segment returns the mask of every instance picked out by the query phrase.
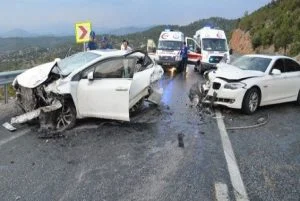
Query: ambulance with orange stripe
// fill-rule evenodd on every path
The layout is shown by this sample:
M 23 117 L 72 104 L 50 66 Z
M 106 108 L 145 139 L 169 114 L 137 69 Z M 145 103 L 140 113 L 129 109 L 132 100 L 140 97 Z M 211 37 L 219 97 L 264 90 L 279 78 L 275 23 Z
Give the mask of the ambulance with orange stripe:
M 185 39 L 189 49 L 188 58 L 188 63 L 195 64 L 195 70 L 201 73 L 207 70 L 214 69 L 219 62 L 223 60 L 224 62 L 229 63 L 230 61 L 230 55 L 232 54 L 232 50 L 229 50 L 227 39 L 224 31 L 220 29 L 208 27 L 204 27 L 196 32 L 193 38 L 186 37 Z
M 162 32 L 161 33 L 159 38 L 158 43 L 156 54 L 156 62 L 164 67 L 174 67 L 178 69 L 182 60 L 181 56 L 180 55 L 180 51 L 185 39 L 183 33 L 179 31 L 169 30 L 171 29 L 167 29 Z

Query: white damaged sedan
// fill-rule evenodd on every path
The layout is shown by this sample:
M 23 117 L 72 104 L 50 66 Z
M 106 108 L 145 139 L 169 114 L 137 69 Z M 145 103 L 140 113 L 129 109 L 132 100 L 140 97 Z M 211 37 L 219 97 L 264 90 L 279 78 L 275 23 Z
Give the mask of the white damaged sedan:
M 91 117 L 128 121 L 130 120 L 130 111 L 139 109 L 145 99 L 157 103 L 162 91 L 154 88 L 153 84 L 161 78 L 164 72 L 161 66 L 155 64 L 151 58 L 145 53 L 141 51 L 136 51 L 129 53 L 117 50 L 97 50 L 93 51 L 81 52 L 64 59 L 56 59 L 55 61 L 32 68 L 17 76 L 13 83 L 17 93 L 17 101 L 23 110 L 24 114 L 11 119 L 11 124 L 22 123 L 38 117 L 43 113 L 50 115 L 56 129 L 61 130 L 72 128 L 75 124 L 76 119 L 80 118 Z
M 259 106 L 262 106 L 287 102 L 297 101 L 300 105 L 300 64 L 291 58 L 283 56 L 253 55 L 245 55 L 232 62 L 231 64 L 220 63 L 217 70 L 209 72 L 206 76 L 207 81 L 201 88 L 202 93 L 206 95 L 203 102 L 208 102 L 217 105 L 222 105 L 231 108 L 241 109 L 246 114 L 251 114 L 255 112 Z

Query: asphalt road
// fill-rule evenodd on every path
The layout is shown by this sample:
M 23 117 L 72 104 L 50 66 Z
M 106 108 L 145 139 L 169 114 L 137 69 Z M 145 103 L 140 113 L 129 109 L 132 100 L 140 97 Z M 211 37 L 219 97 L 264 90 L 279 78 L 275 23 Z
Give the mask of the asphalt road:
M 189 68 L 186 74 L 174 74 L 170 72 L 166 73 L 160 84 L 164 89 L 164 94 L 161 105 L 157 107 L 146 103 L 142 112 L 132 117 L 132 122 L 128 123 L 95 119 L 80 120 L 75 129 L 65 132 L 63 136 L 45 139 L 39 138 L 38 125 L 21 125 L 15 133 L 9 132 L 0 127 L 0 200 L 68 200 L 72 201 L 81 200 L 125 201 L 130 200 L 164 200 L 181 201 L 198 200 L 205 201 L 216 200 L 215 184 L 220 183 L 227 185 L 230 200 L 235 200 L 234 192 L 228 170 L 221 141 L 220 134 L 216 121 L 206 109 L 194 107 L 188 96 L 196 90 L 197 83 L 203 81 L 200 75 Z M 299 200 L 300 178 L 300 138 L 299 134 L 300 126 L 299 114 L 300 108 L 291 103 L 282 105 L 263 108 L 253 116 L 244 116 L 237 111 L 222 109 L 226 127 L 254 124 L 260 116 L 269 117 L 266 125 L 253 129 L 228 131 L 244 183 L 250 200 Z M 13 104 L 0 106 L 1 111 L 0 122 L 8 120 L 10 116 L 18 113 Z M 178 140 L 178 136 L 183 136 L 182 140 Z M 183 141 L 183 148 L 178 145 Z

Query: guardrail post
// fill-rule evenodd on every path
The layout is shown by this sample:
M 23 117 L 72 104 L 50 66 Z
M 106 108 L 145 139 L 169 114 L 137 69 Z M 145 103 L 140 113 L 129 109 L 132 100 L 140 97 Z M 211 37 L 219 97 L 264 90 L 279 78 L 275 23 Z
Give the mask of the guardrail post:
M 4 87 L 4 92 L 5 100 L 5 104 L 9 103 L 8 102 L 8 84 L 5 84 Z

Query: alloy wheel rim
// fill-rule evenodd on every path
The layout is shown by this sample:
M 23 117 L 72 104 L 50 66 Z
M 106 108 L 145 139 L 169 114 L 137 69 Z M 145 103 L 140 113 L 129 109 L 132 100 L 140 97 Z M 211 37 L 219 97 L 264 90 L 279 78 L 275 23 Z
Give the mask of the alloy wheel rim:
M 257 93 L 255 92 L 253 92 L 250 97 L 249 106 L 250 111 L 253 112 L 257 109 L 258 105 L 258 99 L 259 97 Z
M 71 122 L 72 116 L 70 107 L 63 107 L 62 110 L 61 114 L 58 116 L 57 121 L 57 129 L 62 129 L 66 127 L 71 124 Z

